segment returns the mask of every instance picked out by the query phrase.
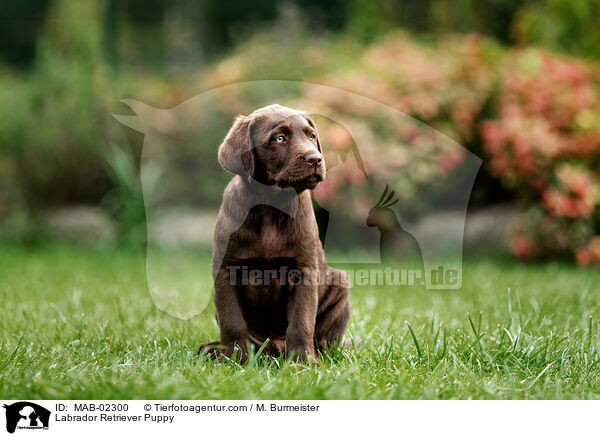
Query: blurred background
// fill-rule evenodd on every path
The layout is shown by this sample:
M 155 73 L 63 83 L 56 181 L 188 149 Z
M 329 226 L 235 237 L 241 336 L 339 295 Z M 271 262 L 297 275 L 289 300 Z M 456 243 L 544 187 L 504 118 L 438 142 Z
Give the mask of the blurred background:
M 133 248 L 146 246 L 146 221 L 140 179 L 140 163 L 144 136 L 116 121 L 111 114 L 134 114 L 120 99 L 133 98 L 159 108 L 171 108 L 209 89 L 242 81 L 280 79 L 330 85 L 382 102 L 440 131 L 484 160 L 472 192 L 465 236 L 467 252 L 482 249 L 507 253 L 523 261 L 561 258 L 586 266 L 600 264 L 600 0 L 454 0 L 321 0 L 295 1 L 89 0 L 3 0 L 0 11 L 0 240 L 33 248 L 54 241 Z M 382 175 L 388 162 L 418 168 L 391 188 L 404 203 L 418 198 L 421 187 L 434 184 L 441 174 L 460 173 L 461 157 L 451 150 L 436 152 L 433 158 L 418 147 L 400 149 L 394 138 L 412 133 L 391 131 L 376 112 L 331 98 L 330 105 L 340 120 L 360 117 L 370 121 L 362 126 L 364 137 L 386 145 L 386 152 L 378 155 Z M 231 176 L 217 168 L 211 176 L 214 182 L 188 191 L 190 203 L 201 196 L 201 207 L 172 215 L 163 227 L 180 233 L 166 232 L 164 237 L 210 247 L 213 223 L 224 186 Z M 173 160 L 179 163 L 181 180 L 173 180 L 174 185 L 188 184 L 196 171 L 190 162 L 216 162 L 217 135 L 202 148 L 187 135 L 173 151 Z M 329 186 L 328 195 L 341 199 L 351 196 L 357 207 L 373 205 L 387 181 L 383 178 L 373 192 L 347 193 L 343 184 Z M 353 147 L 352 140 L 338 125 L 323 125 L 324 142 L 342 151 Z M 221 103 L 240 113 L 250 113 L 265 96 L 249 93 Z M 450 212 L 424 205 L 425 225 L 436 229 L 448 222 Z M 217 110 L 210 121 L 223 136 L 232 120 Z M 298 101 L 310 99 L 310 93 L 299 90 Z

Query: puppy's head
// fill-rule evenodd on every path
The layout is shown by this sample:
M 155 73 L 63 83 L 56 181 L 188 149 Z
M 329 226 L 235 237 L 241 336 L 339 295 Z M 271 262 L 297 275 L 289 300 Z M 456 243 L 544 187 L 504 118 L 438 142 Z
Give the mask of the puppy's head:
M 220 146 L 218 156 L 220 164 L 227 170 L 249 179 L 254 179 L 264 184 L 285 188 L 291 187 L 298 191 L 313 189 L 325 178 L 326 168 L 316 127 L 309 114 L 278 105 L 271 105 L 255 111 L 247 116 L 239 116 Z

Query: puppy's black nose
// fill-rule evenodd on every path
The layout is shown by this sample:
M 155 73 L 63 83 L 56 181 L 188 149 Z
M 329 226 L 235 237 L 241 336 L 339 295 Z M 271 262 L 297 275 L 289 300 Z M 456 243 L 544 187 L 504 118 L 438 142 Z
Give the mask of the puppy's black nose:
M 308 164 L 317 167 L 321 164 L 323 159 L 321 155 L 317 153 L 313 153 L 315 154 L 310 154 L 302 157 Z

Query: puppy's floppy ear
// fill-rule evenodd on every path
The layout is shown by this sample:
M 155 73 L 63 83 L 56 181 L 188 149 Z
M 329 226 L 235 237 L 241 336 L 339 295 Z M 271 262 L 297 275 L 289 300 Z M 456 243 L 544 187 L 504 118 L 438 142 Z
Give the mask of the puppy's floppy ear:
M 305 115 L 309 125 L 315 129 L 317 138 L 317 147 L 320 153 L 324 153 L 322 151 L 322 147 L 321 147 L 319 135 L 314 122 L 310 116 L 306 115 Z
M 253 144 L 251 132 L 255 120 L 251 117 L 242 116 L 238 116 L 219 148 L 218 153 L 218 160 L 223 168 L 235 174 L 252 178 L 254 174 L 254 153 L 252 149 Z

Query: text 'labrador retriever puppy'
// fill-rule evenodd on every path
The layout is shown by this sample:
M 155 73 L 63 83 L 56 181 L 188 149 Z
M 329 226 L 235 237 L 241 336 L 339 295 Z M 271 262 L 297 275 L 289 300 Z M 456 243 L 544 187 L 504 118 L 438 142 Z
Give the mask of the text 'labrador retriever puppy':
M 226 187 L 215 230 L 212 269 L 215 287 L 216 318 L 220 329 L 220 341 L 203 344 L 199 351 L 214 354 L 220 359 L 234 355 L 245 361 L 249 346 L 257 348 L 263 345 L 265 353 L 293 355 L 303 359 L 316 358 L 316 350 L 341 341 L 350 315 L 348 275 L 343 271 L 328 267 L 320 239 L 309 190 L 313 189 L 325 178 L 326 170 L 316 126 L 307 113 L 276 105 L 270 105 L 245 116 L 238 116 L 219 149 L 218 158 L 222 167 L 236 175 Z

